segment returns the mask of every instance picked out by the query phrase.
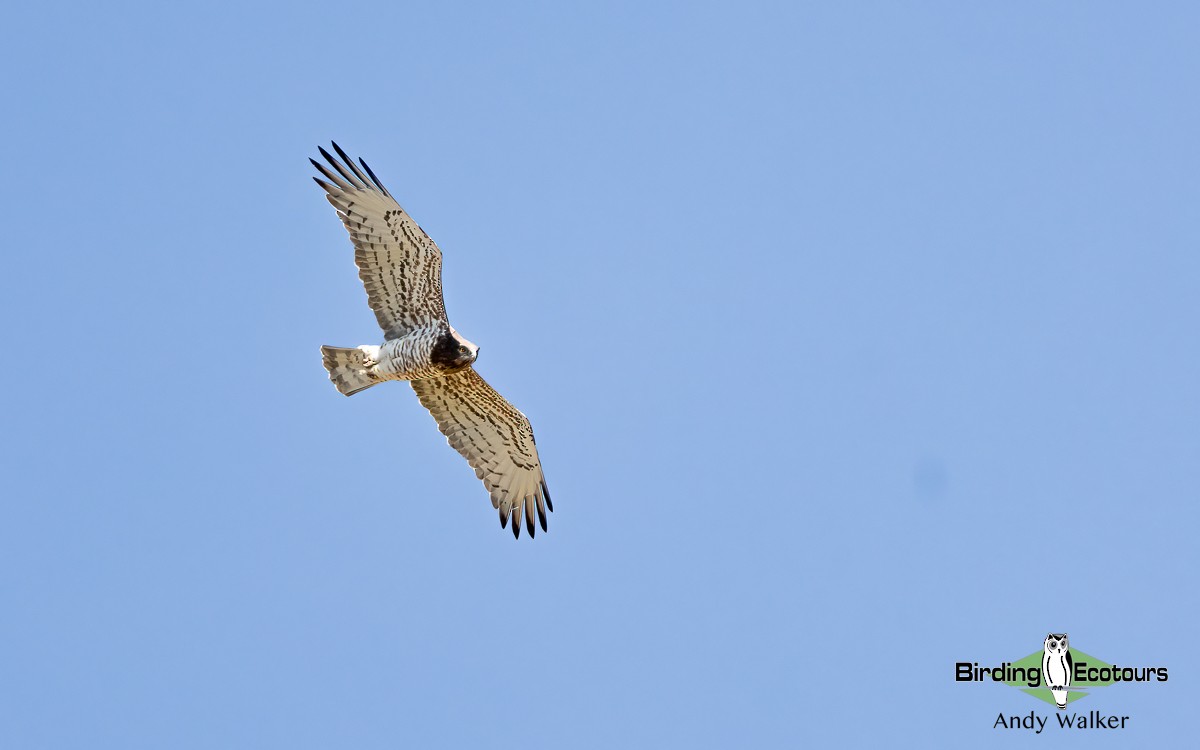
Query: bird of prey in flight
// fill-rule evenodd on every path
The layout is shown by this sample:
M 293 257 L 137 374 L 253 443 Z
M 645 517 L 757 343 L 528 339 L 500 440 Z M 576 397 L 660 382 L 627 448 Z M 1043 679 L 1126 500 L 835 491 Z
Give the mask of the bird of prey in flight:
M 361 158 L 357 166 L 335 142 L 336 159 L 323 148 L 318 149 L 327 164 L 309 159 L 322 177 L 314 177 L 348 231 L 355 250 L 355 260 L 370 304 L 384 333 L 384 343 L 353 348 L 321 347 L 324 365 L 338 391 L 348 396 L 389 380 L 409 381 L 420 402 L 430 411 L 449 444 L 467 460 L 489 492 L 503 528 L 511 521 L 514 536 L 519 538 L 522 517 L 530 537 L 535 535 L 535 519 L 545 532 L 547 512 L 553 510 L 529 420 L 480 377 L 473 368 L 480 349 L 450 326 L 445 310 L 441 282 L 442 251 L 391 195 Z

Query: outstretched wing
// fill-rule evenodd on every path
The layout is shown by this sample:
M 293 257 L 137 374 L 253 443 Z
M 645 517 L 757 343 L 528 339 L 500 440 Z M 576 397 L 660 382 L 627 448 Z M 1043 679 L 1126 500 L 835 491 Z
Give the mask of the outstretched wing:
M 441 252 L 434 242 L 400 206 L 360 158 L 361 169 L 333 142 L 340 160 L 319 148 L 329 167 L 309 159 L 325 179 L 313 178 L 326 192 L 328 201 L 334 206 L 347 229 L 355 248 L 355 259 L 372 308 L 387 340 L 398 338 L 413 329 L 446 319 L 441 282 Z
M 522 514 L 530 537 L 535 535 L 534 517 L 535 511 L 542 530 L 546 530 L 546 513 L 553 508 L 538 456 L 531 425 L 525 416 L 502 397 L 471 368 L 448 376 L 410 381 L 422 405 L 431 412 L 449 443 L 467 460 L 490 493 L 493 506 L 498 509 L 502 527 L 506 526 L 512 513 L 513 535 L 519 537 Z

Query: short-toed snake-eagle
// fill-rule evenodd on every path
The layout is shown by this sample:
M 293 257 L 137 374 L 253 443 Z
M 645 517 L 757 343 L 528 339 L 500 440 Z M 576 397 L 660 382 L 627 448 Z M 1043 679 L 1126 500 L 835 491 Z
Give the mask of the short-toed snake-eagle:
M 495 391 L 473 369 L 480 348 L 463 337 L 448 323 L 441 287 L 442 254 L 436 244 L 398 204 L 362 159 L 357 166 L 334 142 L 333 147 L 340 159 L 319 148 L 328 165 L 309 159 L 323 177 L 315 177 L 351 236 L 360 277 L 385 338 L 383 345 L 352 348 L 320 347 L 330 378 L 339 391 L 348 396 L 388 380 L 409 380 L 421 403 L 431 412 L 448 441 L 469 463 L 488 490 L 503 527 L 511 520 L 514 536 L 519 537 L 522 517 L 531 538 L 535 533 L 535 518 L 545 532 L 547 512 L 553 510 L 529 420 Z

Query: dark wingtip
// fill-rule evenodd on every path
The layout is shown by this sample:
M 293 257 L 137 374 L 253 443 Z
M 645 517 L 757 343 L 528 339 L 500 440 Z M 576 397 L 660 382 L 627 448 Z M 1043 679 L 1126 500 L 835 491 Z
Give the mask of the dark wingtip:
M 331 144 L 335 151 L 347 162 L 352 166 L 352 161 L 346 154 L 343 150 L 336 142 L 331 140 Z
M 335 150 L 342 158 L 357 180 L 361 182 L 363 188 L 370 188 L 370 181 L 357 167 L 353 159 L 348 156 L 335 142 L 331 142 Z
M 519 539 L 520 535 L 520 523 L 518 519 L 514 519 L 512 525 L 512 529 L 515 539 Z
M 538 517 L 539 523 L 543 532 L 548 532 L 546 517 L 543 513 L 539 512 Z
M 525 515 L 526 525 L 530 538 L 533 539 L 535 536 L 535 527 L 533 519 L 530 514 L 526 513 Z
M 323 157 L 328 161 L 330 166 L 339 174 L 352 189 L 366 189 L 365 178 L 360 180 L 353 162 L 348 159 L 336 143 L 333 143 L 334 150 L 345 158 L 348 164 L 344 164 L 336 158 L 331 155 L 323 147 L 318 147 L 319 151 Z M 333 175 L 323 170 L 322 171 L 332 178 Z
M 547 509 L 551 512 L 553 512 L 553 506 L 547 484 L 543 478 L 540 482 L 541 489 L 546 503 Z
M 507 528 L 508 520 L 508 516 L 501 507 L 499 511 L 499 517 L 502 528 Z
M 366 162 L 361 158 L 359 158 L 359 162 L 374 183 L 376 187 L 386 195 L 390 196 L 390 192 L 385 188 Z

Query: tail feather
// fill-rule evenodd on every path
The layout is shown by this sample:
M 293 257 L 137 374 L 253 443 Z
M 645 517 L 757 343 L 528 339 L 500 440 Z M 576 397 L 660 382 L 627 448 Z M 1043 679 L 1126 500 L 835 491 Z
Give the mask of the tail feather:
M 360 348 L 341 348 L 322 345 L 323 364 L 329 373 L 329 377 L 340 393 L 349 396 L 366 389 L 382 381 L 371 374 L 368 368 L 374 363 L 369 362 L 367 353 Z

